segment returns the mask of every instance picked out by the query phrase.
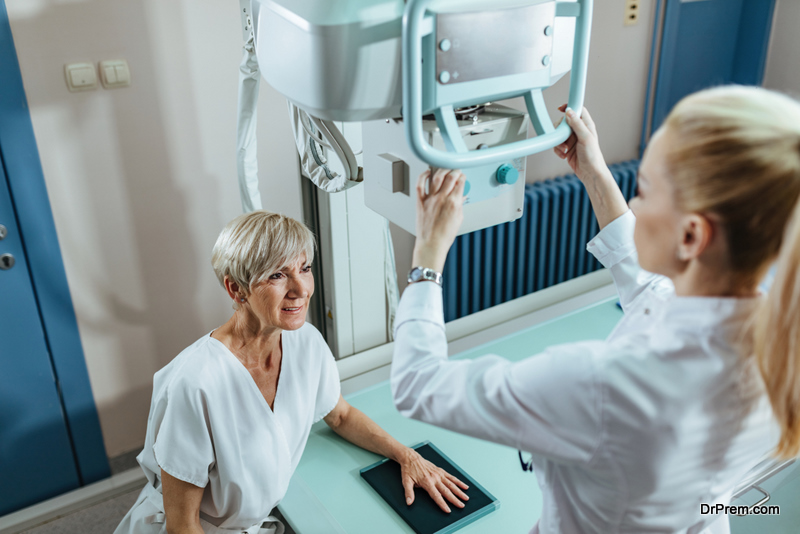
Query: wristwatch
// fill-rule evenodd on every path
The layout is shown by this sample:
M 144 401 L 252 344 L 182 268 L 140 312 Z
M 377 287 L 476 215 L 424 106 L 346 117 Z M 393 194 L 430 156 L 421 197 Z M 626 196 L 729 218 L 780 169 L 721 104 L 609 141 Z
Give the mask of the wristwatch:
M 421 281 L 431 281 L 436 283 L 442 287 L 442 275 L 441 273 L 426 267 L 418 266 L 411 269 L 407 280 L 409 284 Z

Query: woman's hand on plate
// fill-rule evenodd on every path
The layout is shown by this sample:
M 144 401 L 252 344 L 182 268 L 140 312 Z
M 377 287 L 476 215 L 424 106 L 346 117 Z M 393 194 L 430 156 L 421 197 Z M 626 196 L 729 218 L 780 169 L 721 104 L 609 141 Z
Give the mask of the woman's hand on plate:
M 469 489 L 466 484 L 424 458 L 411 448 L 406 455 L 400 462 L 402 482 L 405 492 L 407 505 L 411 505 L 415 501 L 414 488 L 419 487 L 425 490 L 442 510 L 448 513 L 452 510 L 448 507 L 447 501 L 459 508 L 465 507 L 463 501 L 470 499 L 463 490 Z

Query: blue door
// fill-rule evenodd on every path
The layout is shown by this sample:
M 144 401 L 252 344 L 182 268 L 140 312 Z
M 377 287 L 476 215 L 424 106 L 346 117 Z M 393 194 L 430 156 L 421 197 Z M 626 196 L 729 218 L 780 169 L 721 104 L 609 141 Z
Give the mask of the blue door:
M 110 475 L 108 464 L 54 224 L 4 0 L 0 0 L 0 225 L 0 382 L 0 516 Z
M 28 268 L 27 262 L 8 186 L 4 165 L 0 165 L 0 235 L 6 234 L 0 242 L 0 481 L 0 516 L 79 486 L 79 480 L 52 366 Z
M 643 146 L 649 135 L 659 127 L 674 105 L 686 95 L 711 86 L 727 84 L 761 85 L 763 77 L 775 4 L 775 0 L 665 0 L 663 19 L 657 15 L 656 28 L 662 26 L 659 60 L 651 59 L 651 79 L 648 84 L 648 102 L 643 130 Z M 652 110 L 649 105 L 650 84 L 655 83 Z M 657 62 L 655 80 L 652 79 L 654 66 Z M 656 8 L 658 13 L 663 0 L 659 0 Z M 648 129 L 648 116 L 652 117 L 651 125 Z M 654 38 L 660 33 L 654 30 Z M 654 40 L 653 52 L 657 48 Z

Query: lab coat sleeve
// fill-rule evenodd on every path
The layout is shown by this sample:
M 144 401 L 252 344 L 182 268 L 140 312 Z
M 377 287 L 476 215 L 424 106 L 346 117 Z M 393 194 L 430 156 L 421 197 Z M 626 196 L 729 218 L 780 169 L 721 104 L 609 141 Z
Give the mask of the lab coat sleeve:
M 629 209 L 628 211 L 604 227 L 587 245 L 587 250 L 594 255 L 603 266 L 609 269 L 618 292 L 623 309 L 627 311 L 638 297 L 643 294 L 648 287 L 654 287 L 660 290 L 668 291 L 672 290 L 672 285 L 668 278 L 645 271 L 640 267 L 633 237 L 635 224 L 635 217 Z
M 161 400 L 162 405 L 156 411 L 156 416 L 160 416 L 160 424 L 154 425 L 155 433 L 153 450 L 156 461 L 162 470 L 174 477 L 199 487 L 205 487 L 208 482 L 208 474 L 215 461 L 214 448 L 210 426 L 207 397 L 204 391 L 194 386 L 185 380 L 179 379 L 168 385 L 166 394 Z
M 396 320 L 395 347 L 391 375 L 392 393 L 396 407 L 405 416 L 451 430 L 563 461 L 589 462 L 601 439 L 602 405 L 600 390 L 596 377 L 593 353 L 598 348 L 589 344 L 564 345 L 515 363 L 496 355 L 489 355 L 471 360 L 449 361 L 442 311 L 441 287 L 433 283 L 423 282 L 409 285 L 401 299 Z

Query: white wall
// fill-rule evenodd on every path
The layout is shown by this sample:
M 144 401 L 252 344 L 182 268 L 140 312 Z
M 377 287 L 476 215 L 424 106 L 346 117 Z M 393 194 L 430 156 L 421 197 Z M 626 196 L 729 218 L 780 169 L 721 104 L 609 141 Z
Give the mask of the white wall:
M 210 250 L 221 227 L 241 211 L 236 182 L 235 127 L 241 36 L 238 2 L 206 0 L 6 0 L 35 132 L 108 454 L 112 456 L 142 445 L 154 373 L 191 342 L 226 320 L 231 309 L 210 268 Z M 262 87 L 259 132 L 261 136 L 260 155 L 264 207 L 301 218 L 299 175 L 284 99 L 263 83 Z M 131 88 L 68 93 L 63 72 L 64 63 L 126 58 L 132 72 Z

